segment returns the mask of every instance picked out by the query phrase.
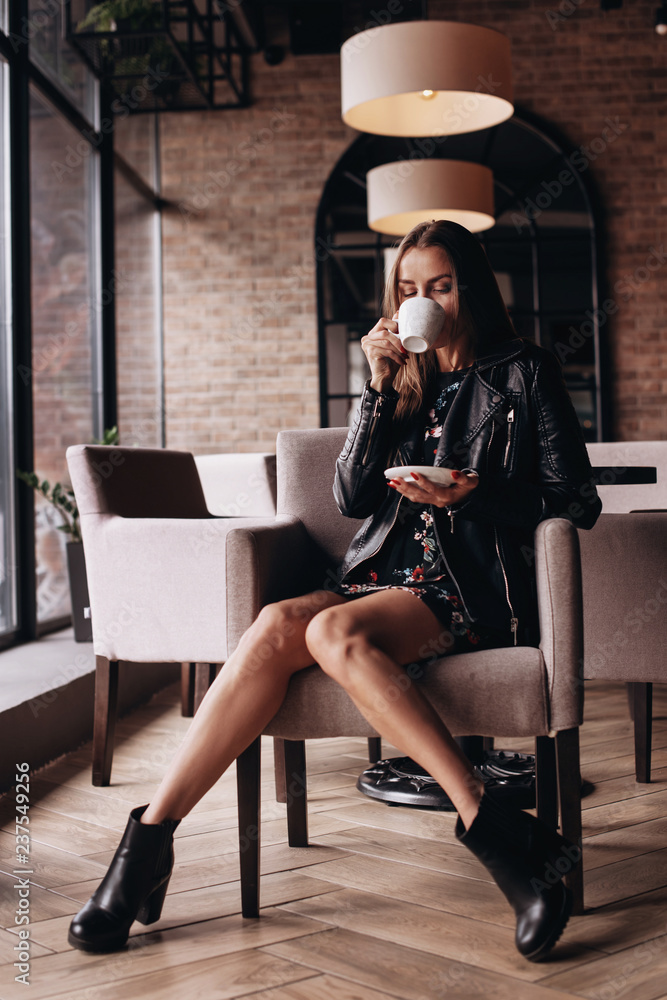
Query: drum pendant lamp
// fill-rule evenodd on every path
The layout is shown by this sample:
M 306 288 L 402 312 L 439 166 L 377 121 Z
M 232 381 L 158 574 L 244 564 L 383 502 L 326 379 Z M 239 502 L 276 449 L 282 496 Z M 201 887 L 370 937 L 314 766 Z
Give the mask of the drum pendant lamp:
M 384 164 L 371 169 L 367 174 L 368 227 L 372 230 L 390 235 L 403 236 L 418 222 L 445 219 L 459 223 L 472 232 L 482 231 L 494 226 L 494 188 L 492 171 L 483 165 L 455 160 L 433 159 L 414 159 Z
M 371 28 L 350 37 L 341 48 L 342 117 L 346 124 L 360 131 L 379 135 L 415 137 L 457 134 L 485 129 L 508 119 L 513 114 L 510 45 L 507 37 L 495 30 L 481 26 L 449 21 L 409 21 Z

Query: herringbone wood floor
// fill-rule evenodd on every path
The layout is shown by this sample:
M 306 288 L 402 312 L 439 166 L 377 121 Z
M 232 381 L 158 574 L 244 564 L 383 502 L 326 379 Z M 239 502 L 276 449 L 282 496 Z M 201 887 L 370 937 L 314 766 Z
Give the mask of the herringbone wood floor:
M 147 928 L 135 923 L 127 950 L 98 957 L 72 950 L 67 943 L 68 921 L 99 883 L 123 831 L 130 807 L 147 802 L 190 722 L 180 716 L 178 687 L 169 688 L 119 723 L 111 787 L 92 787 L 89 744 L 40 771 L 31 781 L 31 986 L 16 983 L 14 792 L 0 800 L 1 999 L 111 1000 L 140 997 L 144 1000 L 218 1000 L 243 996 L 259 1000 L 435 1000 L 446 997 L 503 1000 L 562 1000 L 567 997 L 648 1000 L 667 997 L 667 688 L 655 690 L 653 783 L 639 786 L 634 779 L 631 728 L 623 686 L 595 683 L 586 688 L 586 721 L 581 732 L 583 777 L 596 786 L 583 803 L 587 914 L 572 919 L 549 961 L 533 965 L 520 958 L 513 947 L 513 917 L 503 897 L 474 858 L 454 840 L 452 814 L 388 807 L 359 795 L 354 782 L 367 761 L 364 740 L 313 741 L 308 746 L 310 848 L 288 848 L 283 807 L 274 801 L 271 742 L 266 740 L 263 765 L 263 866 L 261 919 L 244 921 L 240 916 L 234 771 L 225 774 L 177 829 L 175 867 L 161 921 Z M 511 741 L 511 747 L 530 749 L 529 742 Z

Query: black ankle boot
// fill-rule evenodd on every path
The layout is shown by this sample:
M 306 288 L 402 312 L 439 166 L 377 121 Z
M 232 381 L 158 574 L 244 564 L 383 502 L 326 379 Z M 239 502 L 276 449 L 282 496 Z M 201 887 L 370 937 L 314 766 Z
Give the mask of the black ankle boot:
M 556 943 L 567 923 L 572 909 L 572 893 L 561 883 L 562 876 L 572 869 L 580 857 L 580 850 L 528 813 L 499 804 L 487 792 L 482 798 L 477 815 L 467 832 L 459 816 L 456 826 L 456 837 L 471 850 L 488 870 L 514 910 L 517 918 L 515 939 L 517 948 L 524 957 L 532 961 L 540 961 Z
M 173 866 L 173 833 L 181 820 L 166 820 L 159 824 L 141 824 L 140 818 L 149 806 L 145 805 L 132 810 L 123 836 L 109 868 L 98 889 L 71 921 L 68 936 L 69 943 L 76 948 L 92 952 L 105 952 L 120 949 L 126 943 L 131 925 L 135 919 L 145 925 L 159 920 Z

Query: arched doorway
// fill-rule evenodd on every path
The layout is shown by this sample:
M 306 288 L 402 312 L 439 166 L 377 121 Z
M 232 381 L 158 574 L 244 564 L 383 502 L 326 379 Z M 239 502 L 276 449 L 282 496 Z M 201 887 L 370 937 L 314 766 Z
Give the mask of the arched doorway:
M 562 362 L 564 375 L 587 440 L 603 439 L 603 398 L 601 381 L 600 330 L 608 315 L 599 308 L 596 220 L 586 179 L 589 162 L 586 149 L 564 150 L 564 144 L 546 134 L 544 125 L 521 113 L 492 129 L 457 136 L 411 139 L 361 135 L 351 144 L 330 175 L 321 198 L 316 223 L 321 426 L 342 426 L 349 422 L 366 377 L 366 362 L 358 342 L 381 315 L 380 302 L 385 274 L 396 238 L 375 233 L 367 227 L 365 176 L 372 167 L 389 162 L 397 162 L 397 178 L 414 157 L 437 157 L 484 163 L 494 171 L 496 226 L 479 235 L 495 272 L 518 334 L 553 350 Z

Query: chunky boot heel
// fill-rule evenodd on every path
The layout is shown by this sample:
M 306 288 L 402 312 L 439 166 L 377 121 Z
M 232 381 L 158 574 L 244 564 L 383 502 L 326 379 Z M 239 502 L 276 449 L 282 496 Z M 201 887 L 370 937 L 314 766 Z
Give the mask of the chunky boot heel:
M 560 938 L 572 911 L 572 893 L 562 883 L 563 876 L 569 873 L 580 859 L 582 851 L 529 814 L 500 804 L 484 793 L 477 814 L 468 831 L 458 817 L 455 831 L 457 838 L 475 854 L 492 876 L 514 910 L 517 917 L 515 943 L 520 953 L 530 961 L 539 961 L 547 954 Z
M 181 820 L 166 820 L 159 824 L 141 824 L 140 819 L 148 805 L 144 805 L 131 811 L 125 831 L 109 868 L 98 889 L 73 919 L 69 927 L 68 940 L 73 947 L 90 952 L 107 952 L 121 949 L 126 943 L 132 923 L 137 919 L 144 924 L 154 923 L 160 917 L 173 866 L 173 833 Z
M 160 919 L 161 914 L 169 883 L 168 877 L 163 884 L 153 891 L 138 911 L 136 919 L 143 925 L 147 925 L 155 922 Z

